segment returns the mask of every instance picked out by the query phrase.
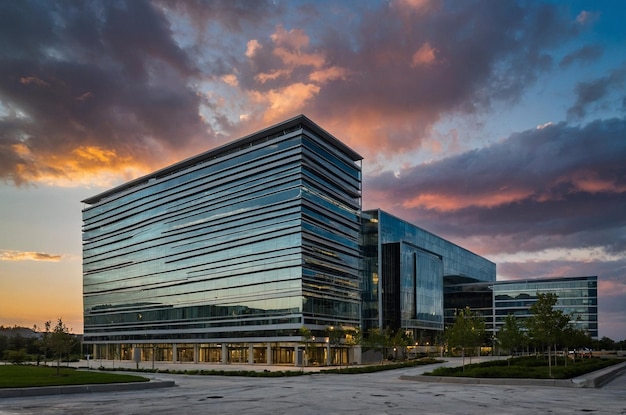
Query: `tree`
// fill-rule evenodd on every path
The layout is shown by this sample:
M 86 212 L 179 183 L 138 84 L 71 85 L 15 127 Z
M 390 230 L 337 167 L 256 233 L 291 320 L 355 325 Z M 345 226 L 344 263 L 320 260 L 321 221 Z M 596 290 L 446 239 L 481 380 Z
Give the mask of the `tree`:
M 549 372 L 549 376 L 552 377 L 551 349 L 553 345 L 556 346 L 557 341 L 562 337 L 565 330 L 569 324 L 570 317 L 561 310 L 554 309 L 558 298 L 556 294 L 552 293 L 537 293 L 537 302 L 530 307 L 531 316 L 525 321 L 530 335 L 533 339 L 541 344 L 546 345 L 548 350 Z
M 498 330 L 497 339 L 502 348 L 510 352 L 525 344 L 525 335 L 520 324 L 518 319 L 513 314 L 508 314 L 504 321 L 504 325 Z
M 593 342 L 594 346 L 592 347 L 597 350 L 615 350 L 616 348 L 616 342 L 612 339 L 608 337 L 604 336 L 602 338 L 598 340 Z
M 462 359 L 462 369 L 464 372 L 465 352 L 465 348 L 474 348 L 480 345 L 485 335 L 485 321 L 468 307 L 464 309 L 457 311 L 454 325 L 447 328 L 445 335 L 448 343 L 450 347 L 461 349 Z
M 311 340 L 312 342 L 313 336 L 311 330 L 304 326 L 302 326 L 299 331 L 302 338 L 302 342 L 305 346 L 305 360 L 303 366 L 308 364 L 310 348 Z
M 390 344 L 393 348 L 394 352 L 394 359 L 397 358 L 396 354 L 397 350 L 401 350 L 403 361 L 405 357 L 404 351 L 409 344 L 409 340 L 406 335 L 405 332 L 399 329 L 390 337 Z
M 345 345 L 349 346 L 350 350 L 354 350 L 354 346 L 361 345 L 363 340 L 362 335 L 360 328 L 356 328 L 352 327 L 352 328 L 344 328 L 345 340 Z M 350 358 L 350 353 L 349 356 Z
M 383 360 L 389 343 L 388 335 L 387 337 L 386 332 L 377 328 L 373 328 L 368 330 L 368 335 L 363 339 L 363 343 L 365 347 L 372 349 L 381 353 L 381 364 Z
M 69 331 L 69 330 L 63 322 L 61 318 L 59 318 L 57 324 L 49 334 L 47 343 L 51 351 L 57 359 L 57 376 L 60 372 L 60 363 L 63 355 L 67 355 L 72 347 L 73 339 Z M 45 324 L 49 325 L 49 321 Z
M 567 348 L 571 348 L 575 350 L 585 347 L 590 347 L 588 346 L 593 343 L 589 333 L 582 329 L 578 329 L 572 326 L 573 325 L 568 325 L 564 330 L 562 334 L 563 338 L 562 345 Z M 576 354 L 574 352 L 573 356 L 574 360 L 576 358 Z M 566 362 L 567 365 L 567 359 Z
M 338 348 L 339 348 L 342 343 L 344 335 L 344 331 L 342 327 L 335 327 L 331 326 L 327 328 L 327 332 L 330 344 L 333 348 L 336 354 Z M 339 358 L 339 365 L 341 368 L 342 360 L 342 354 L 340 349 Z

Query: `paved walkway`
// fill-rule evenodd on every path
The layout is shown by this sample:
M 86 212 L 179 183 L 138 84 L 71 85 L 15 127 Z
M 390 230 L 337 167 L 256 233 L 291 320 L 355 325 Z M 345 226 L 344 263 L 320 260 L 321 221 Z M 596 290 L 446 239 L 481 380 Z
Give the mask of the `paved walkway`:
M 400 380 L 402 376 L 418 376 L 434 366 L 428 366 L 357 375 L 315 374 L 308 376 L 269 378 L 176 375 L 161 373 L 148 373 L 143 375 L 158 381 L 174 381 L 177 386 L 163 389 L 132 391 L 119 391 L 85 394 L 43 396 L 23 398 L 6 398 L 0 400 L 0 415 L 33 414 L 93 414 L 97 415 L 144 414 L 201 414 L 208 413 L 231 414 L 359 414 L 406 414 L 410 413 L 483 415 L 488 414 L 570 414 L 575 413 L 626 414 L 626 376 L 621 375 L 602 388 L 597 389 L 499 385 L 483 385 L 411 382 Z M 451 360 L 444 365 L 459 364 Z M 279 371 L 286 368 L 278 365 Z

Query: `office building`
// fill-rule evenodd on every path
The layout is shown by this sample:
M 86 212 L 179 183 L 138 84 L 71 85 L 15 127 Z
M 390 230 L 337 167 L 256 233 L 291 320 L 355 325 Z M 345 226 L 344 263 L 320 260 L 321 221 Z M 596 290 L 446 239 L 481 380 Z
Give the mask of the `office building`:
M 446 323 L 451 325 L 454 321 L 455 310 L 469 307 L 485 320 L 487 331 L 494 335 L 504 324 L 504 320 L 510 313 L 522 321 L 531 315 L 530 308 L 537 300 L 537 293 L 545 294 L 550 293 L 557 295 L 557 302 L 554 308 L 570 316 L 570 323 L 574 328 L 584 330 L 594 339 L 598 339 L 598 305 L 597 276 L 548 278 L 504 281 L 457 283 L 457 281 L 446 281 L 444 289 Z
M 444 278 L 459 280 L 485 281 L 490 283 L 496 280 L 496 264 L 436 235 L 381 210 L 368 210 L 363 213 L 363 230 L 362 239 L 364 263 L 363 274 L 363 329 L 365 333 L 372 329 L 384 328 L 393 331 L 402 330 L 419 344 L 433 344 L 444 330 Z
M 297 363 L 301 346 L 300 328 L 307 327 L 322 347 L 328 327 L 357 328 L 360 324 L 360 266 L 361 156 L 302 115 L 83 200 L 83 235 L 84 343 L 93 346 L 94 358 L 131 359 L 135 349 L 140 350 L 142 360 L 188 361 L 198 362 Z M 316 359 L 330 361 L 329 346 L 316 348 Z

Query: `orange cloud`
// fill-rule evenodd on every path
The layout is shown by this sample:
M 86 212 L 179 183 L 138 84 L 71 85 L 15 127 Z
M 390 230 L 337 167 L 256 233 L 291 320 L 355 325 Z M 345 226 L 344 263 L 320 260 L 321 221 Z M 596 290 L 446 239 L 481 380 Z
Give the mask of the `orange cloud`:
M 95 161 L 104 163 L 108 163 L 115 159 L 118 156 L 114 150 L 108 150 L 93 146 L 81 146 L 81 147 L 74 149 L 73 153 L 79 157 L 88 161 Z
M 313 84 L 296 83 L 277 90 L 271 90 L 264 94 L 257 91 L 253 92 L 253 98 L 258 102 L 265 103 L 268 107 L 263 118 L 264 122 L 275 122 L 287 116 L 292 116 L 296 114 L 305 106 L 307 102 L 319 93 L 320 87 Z
M 265 72 L 258 73 L 255 77 L 256 80 L 262 83 L 282 77 L 289 77 L 297 67 L 310 66 L 317 69 L 321 68 L 326 64 L 326 59 L 324 53 L 307 53 L 302 50 L 309 46 L 309 38 L 302 29 L 293 29 L 287 32 L 282 26 L 278 26 L 275 32 L 270 36 L 274 43 L 275 47 L 272 53 L 279 58 L 286 67 Z M 322 82 L 333 76 L 337 77 L 341 77 L 340 69 L 329 68 L 311 76 L 311 80 L 315 81 L 316 76 Z M 248 42 L 246 54 L 247 58 L 252 58 L 261 47 L 258 41 L 254 40 Z
M 281 70 L 277 70 L 265 73 L 260 73 L 255 76 L 256 80 L 262 83 L 264 83 L 269 80 L 273 80 L 281 77 L 285 77 L 289 76 L 292 72 L 292 69 L 279 69 Z
M 532 192 L 520 190 L 513 190 L 491 194 L 479 195 L 451 196 L 440 194 L 428 193 L 424 193 L 414 198 L 402 202 L 403 208 L 415 208 L 417 207 L 442 211 L 453 211 L 473 206 L 488 208 L 519 201 L 532 195 Z
M 293 29 L 287 32 L 282 25 L 278 25 L 275 31 L 270 37 L 275 44 L 281 46 L 289 47 L 296 50 L 299 50 L 304 47 L 308 46 L 309 42 L 309 38 L 302 29 Z
M 622 193 L 626 192 L 626 186 L 617 184 L 615 181 L 600 178 L 596 172 L 590 171 L 580 172 L 574 175 L 571 179 L 572 183 L 581 191 L 591 193 L 598 193 L 602 192 L 615 193 Z
M 24 251 L 0 250 L 0 261 L 44 261 L 57 262 L 61 260 L 62 256 L 58 255 L 51 254 L 38 252 Z
M 416 67 L 422 65 L 429 65 L 435 62 L 436 59 L 435 54 L 436 50 L 430 46 L 429 42 L 425 42 L 413 55 L 412 58 L 411 67 Z
M 223 82 L 230 86 L 237 87 L 238 85 L 238 80 L 236 75 L 234 74 L 226 74 L 228 75 L 223 75 L 221 79 L 222 79 Z
M 322 84 L 332 80 L 338 80 L 336 79 L 346 80 L 348 76 L 349 72 L 347 69 L 335 66 L 327 68 L 312 72 L 309 76 L 309 80 Z
M 302 53 L 298 50 L 294 51 L 279 47 L 275 49 L 273 53 L 281 59 L 283 63 L 292 67 L 303 66 L 311 66 L 317 68 L 319 68 L 323 66 L 325 62 L 325 56 L 320 53 L 313 53 L 309 54 L 305 53 Z
M 312 66 L 316 68 L 322 67 L 325 62 L 325 58 L 323 54 L 319 53 L 306 53 L 301 50 L 309 46 L 309 38 L 302 29 L 293 29 L 287 32 L 282 26 L 278 26 L 276 31 L 270 36 L 276 47 L 273 53 L 281 59 L 283 63 L 291 67 L 304 66 Z
M 262 45 L 255 39 L 253 39 L 247 42 L 247 48 L 245 54 L 246 57 L 250 58 L 254 56 L 258 50 L 262 48 Z
M 16 144 L 11 148 L 21 157 L 22 161 L 14 167 L 14 176 L 20 177 L 22 181 L 62 187 L 89 186 L 93 185 L 102 186 L 111 186 L 117 184 L 122 180 L 128 180 L 142 175 L 154 169 L 149 160 L 140 159 L 132 156 L 120 156 L 117 151 L 95 146 L 82 146 L 66 151 L 34 153 L 25 144 Z

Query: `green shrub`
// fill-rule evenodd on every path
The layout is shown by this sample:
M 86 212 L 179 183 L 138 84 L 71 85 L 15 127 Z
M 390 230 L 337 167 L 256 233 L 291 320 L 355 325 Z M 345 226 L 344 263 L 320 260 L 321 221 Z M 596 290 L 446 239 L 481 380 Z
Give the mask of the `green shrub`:
M 462 367 L 440 367 L 424 375 L 441 376 L 478 377 L 483 378 L 549 378 L 548 359 L 533 357 L 510 358 L 510 366 L 506 361 L 502 361 L 506 364 L 493 364 L 493 361 L 478 364 L 466 365 L 464 371 Z M 565 367 L 565 360 L 559 361 L 558 365 L 552 367 L 552 377 L 558 379 L 567 379 L 579 376 L 597 370 L 601 369 L 620 362 L 619 360 L 606 360 L 594 358 L 570 362 Z
M 3 360 L 16 364 L 19 364 L 29 360 L 29 356 L 23 348 L 19 350 L 5 350 L 3 353 Z

